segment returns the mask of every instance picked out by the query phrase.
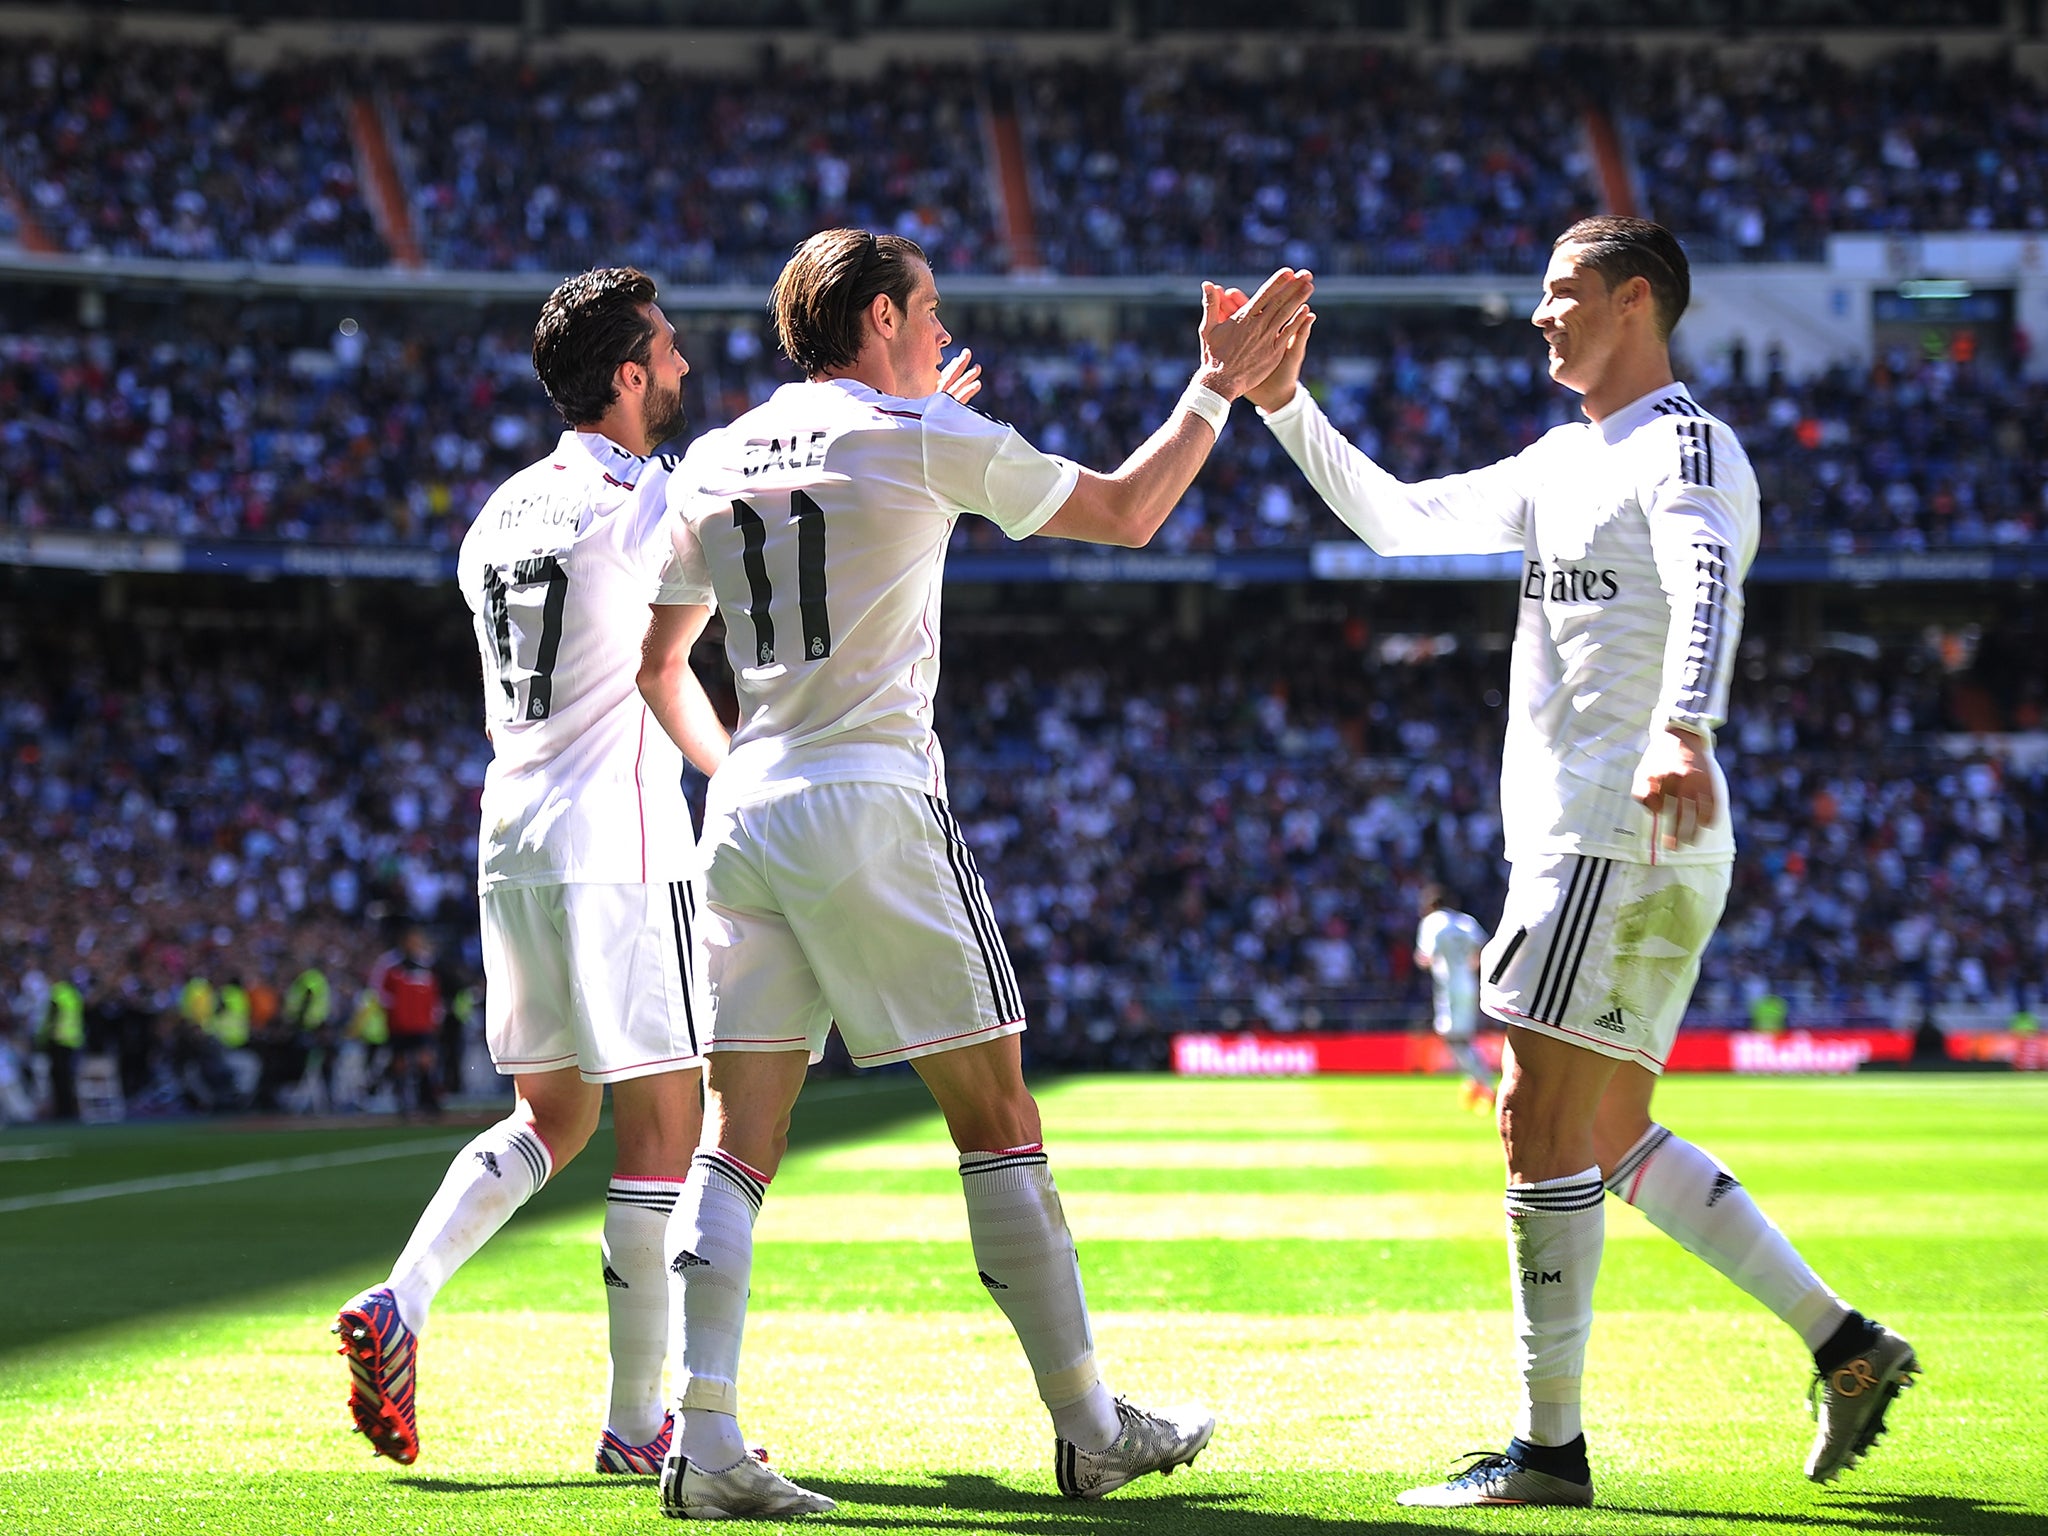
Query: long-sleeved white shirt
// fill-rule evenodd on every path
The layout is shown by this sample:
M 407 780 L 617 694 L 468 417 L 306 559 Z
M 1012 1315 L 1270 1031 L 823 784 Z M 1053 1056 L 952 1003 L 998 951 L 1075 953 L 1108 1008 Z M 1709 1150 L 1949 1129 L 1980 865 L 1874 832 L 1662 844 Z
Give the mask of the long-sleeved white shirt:
M 1564 851 L 1648 863 L 1709 863 L 1731 858 L 1735 841 L 1722 771 L 1708 753 L 1720 810 L 1714 822 L 1676 851 L 1659 848 L 1655 818 L 1632 799 L 1631 785 L 1653 731 L 1672 721 L 1711 736 L 1723 719 L 1740 636 L 1743 582 L 1755 553 L 1760 523 L 1757 481 L 1736 436 L 1675 382 L 1615 411 L 1598 424 L 1582 421 L 1557 427 L 1516 456 L 1468 473 L 1406 485 L 1371 461 L 1330 424 L 1306 389 L 1264 419 L 1320 495 L 1356 534 L 1381 555 L 1523 552 L 1522 595 L 1512 658 L 1501 795 L 1509 861 Z

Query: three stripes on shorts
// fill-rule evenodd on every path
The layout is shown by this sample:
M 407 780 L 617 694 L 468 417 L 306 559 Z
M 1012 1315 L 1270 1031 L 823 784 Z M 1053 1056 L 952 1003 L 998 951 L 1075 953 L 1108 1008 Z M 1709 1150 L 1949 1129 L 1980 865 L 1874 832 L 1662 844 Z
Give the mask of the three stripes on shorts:
M 929 793 L 924 797 L 942 834 L 949 863 L 981 957 L 999 1023 L 1012 1023 L 1026 1016 L 1020 990 L 972 851 L 945 801 Z
M 1533 1022 L 1560 1026 L 1586 953 L 1612 869 L 1612 860 L 1578 855 L 1559 912 L 1557 928 L 1524 1011 Z

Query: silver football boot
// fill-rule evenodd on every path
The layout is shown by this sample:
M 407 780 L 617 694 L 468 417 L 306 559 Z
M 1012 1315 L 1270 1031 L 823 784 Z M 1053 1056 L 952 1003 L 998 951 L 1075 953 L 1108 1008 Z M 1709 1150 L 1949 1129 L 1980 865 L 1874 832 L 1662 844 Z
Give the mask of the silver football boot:
M 660 1487 L 661 1511 L 667 1517 L 707 1520 L 770 1518 L 829 1512 L 837 1508 L 833 1499 L 799 1486 L 751 1454 L 729 1468 L 712 1473 L 696 1466 L 674 1449 L 662 1464 Z
M 1057 1486 L 1063 1495 L 1077 1499 L 1099 1498 L 1152 1471 L 1167 1476 L 1176 1468 L 1191 1463 L 1212 1438 L 1216 1419 L 1199 1407 L 1176 1407 L 1153 1412 L 1140 1409 L 1119 1396 L 1114 1400 L 1120 1427 L 1117 1439 L 1101 1451 L 1088 1451 L 1068 1441 L 1055 1439 L 1055 1469 Z

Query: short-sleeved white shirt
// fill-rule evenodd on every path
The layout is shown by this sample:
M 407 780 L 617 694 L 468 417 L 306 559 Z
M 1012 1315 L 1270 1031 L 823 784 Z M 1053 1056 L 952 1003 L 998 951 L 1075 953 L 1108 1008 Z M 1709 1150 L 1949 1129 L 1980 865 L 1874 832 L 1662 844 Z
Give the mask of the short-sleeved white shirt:
M 551 456 L 515 474 L 494 493 L 466 534 L 458 560 L 458 583 L 475 619 L 493 755 L 482 793 L 478 888 L 593 882 L 625 884 L 686 879 L 695 857 L 692 825 L 681 787 L 682 754 L 642 702 L 635 678 L 668 543 L 660 537 L 662 471 L 598 434 L 567 431 Z
M 1064 503 L 1079 477 L 1077 466 L 1033 448 L 1014 430 L 942 395 L 905 400 L 844 379 L 785 385 L 762 405 L 695 442 L 669 480 L 670 558 L 660 599 L 670 602 L 716 602 L 726 621 L 727 651 L 738 684 L 739 724 L 710 792 L 714 807 L 741 805 L 817 782 L 882 782 L 945 796 L 944 759 L 931 722 L 939 665 L 941 585 L 948 540 L 961 513 L 979 514 L 1020 540 L 1039 529 Z

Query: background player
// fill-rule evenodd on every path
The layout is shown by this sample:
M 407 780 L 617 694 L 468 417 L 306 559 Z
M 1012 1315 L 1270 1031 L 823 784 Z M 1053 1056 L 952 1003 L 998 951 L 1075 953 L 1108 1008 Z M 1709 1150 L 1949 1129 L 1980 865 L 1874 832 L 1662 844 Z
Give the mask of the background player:
M 1741 623 L 1741 583 L 1758 542 L 1757 482 L 1732 431 L 1698 406 L 1671 370 L 1668 339 L 1689 298 L 1688 261 L 1674 236 L 1649 221 L 1604 216 L 1578 222 L 1557 239 L 1533 321 L 1546 338 L 1551 377 L 1582 395 L 1586 421 L 1557 427 L 1521 454 L 1474 472 L 1405 486 L 1343 438 L 1298 383 L 1301 346 L 1248 394 L 1317 490 L 1352 530 L 1381 554 L 1520 551 L 1525 559 L 1501 788 L 1511 880 L 1503 920 L 1484 957 L 1483 1007 L 1509 1026 L 1500 1105 L 1523 1397 L 1514 1440 L 1445 1483 L 1401 1495 L 1411 1504 L 1592 1503 L 1593 1488 L 1580 1421 L 1579 1385 L 1604 1232 L 1603 1183 L 1793 1326 L 1816 1357 L 1818 1430 L 1806 1472 L 1830 1480 L 1874 1442 L 1891 1399 L 1918 1368 L 1911 1346 L 1840 1302 L 1714 1158 L 1649 1120 L 1651 1097 L 1727 895 L 1734 845 L 1712 732 L 1723 719 Z
M 620 268 L 586 272 L 561 284 L 544 306 L 533 341 L 534 370 L 569 427 L 550 456 L 513 476 L 490 498 L 461 546 L 458 579 L 475 619 L 494 756 L 483 787 L 479 871 L 488 1045 L 496 1067 L 515 1079 L 517 1107 L 458 1154 L 386 1282 L 346 1304 L 336 1325 L 352 1367 L 351 1412 L 377 1452 L 408 1464 L 418 1455 L 413 1373 L 418 1340 L 438 1289 L 596 1130 L 606 1083 L 612 1085 L 617 1147 L 602 1239 L 612 1364 L 609 1412 L 596 1457 L 599 1472 L 656 1472 L 672 1427 L 660 1399 L 668 1317 L 662 1234 L 699 1131 L 702 1002 L 694 948 L 695 900 L 687 879 L 695 844 L 680 781 L 683 756 L 708 773 L 722 760 L 726 737 L 686 661 L 704 614 L 656 606 L 660 561 L 645 524 L 663 516 L 661 500 L 635 496 L 652 450 L 682 427 L 680 380 L 688 368 L 646 275 Z M 658 722 L 635 686 L 643 660 L 671 679 Z
M 971 852 L 947 806 L 943 756 L 930 722 L 939 665 L 940 583 L 949 537 L 961 513 L 986 515 L 1014 539 L 1040 532 L 1101 543 L 1144 545 L 1201 468 L 1235 396 L 1276 364 L 1287 338 L 1306 324 L 1310 277 L 1283 269 L 1231 320 L 1221 314 L 1222 291 L 1205 284 L 1201 370 L 1166 423 L 1114 474 L 1100 475 L 1037 451 L 1018 434 L 939 393 L 946 332 L 930 267 L 910 240 L 842 228 L 807 239 L 777 280 L 772 303 L 782 348 L 807 378 L 695 445 L 672 480 L 678 600 L 690 593 L 723 609 L 741 711 L 731 753 L 712 786 L 704 831 L 707 963 L 714 997 L 706 1134 L 669 1227 L 680 1319 L 675 1379 L 682 1419 L 661 1486 L 666 1514 L 704 1517 L 825 1511 L 832 1503 L 748 1459 L 739 1433 L 736 1383 L 756 1215 L 779 1162 L 790 1111 L 834 1021 L 858 1065 L 911 1061 L 937 1100 L 957 1148 L 979 1278 L 1013 1324 L 1054 1423 L 1057 1484 L 1070 1497 L 1099 1497 L 1137 1476 L 1191 1462 L 1214 1430 L 1201 1410 L 1148 1413 L 1112 1396 L 1099 1377 L 1079 1270 L 1021 1067 L 1022 998 Z
M 1433 882 L 1424 887 L 1419 899 L 1421 915 L 1415 942 L 1415 961 L 1431 975 L 1434 1026 L 1465 1076 L 1464 1096 L 1467 1107 L 1494 1104 L 1496 1076 L 1476 1048 L 1479 959 L 1488 935 L 1475 918 L 1456 908 L 1444 887 Z

